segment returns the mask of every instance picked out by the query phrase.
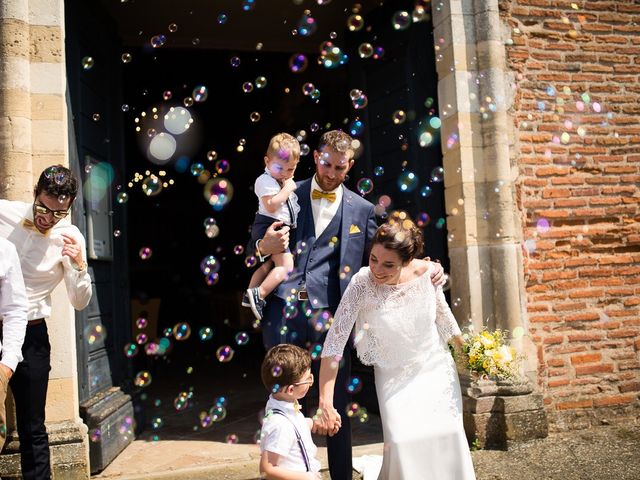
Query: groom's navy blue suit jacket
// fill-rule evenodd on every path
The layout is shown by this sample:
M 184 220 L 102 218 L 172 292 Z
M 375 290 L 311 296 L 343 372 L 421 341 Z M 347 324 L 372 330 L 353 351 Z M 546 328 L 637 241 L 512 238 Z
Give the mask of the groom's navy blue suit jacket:
M 294 273 L 275 290 L 275 295 L 283 299 L 291 294 L 292 289 L 299 290 L 303 283 L 308 293 L 310 306 L 315 309 L 324 308 L 335 310 L 351 278 L 366 262 L 369 248 L 377 227 L 373 204 L 364 199 L 359 195 L 343 186 L 343 194 L 342 201 L 333 219 L 320 236 L 316 239 L 310 196 L 311 178 L 298 183 L 296 193 L 301 208 L 297 221 L 297 227 L 290 240 L 290 249 L 296 256 Z

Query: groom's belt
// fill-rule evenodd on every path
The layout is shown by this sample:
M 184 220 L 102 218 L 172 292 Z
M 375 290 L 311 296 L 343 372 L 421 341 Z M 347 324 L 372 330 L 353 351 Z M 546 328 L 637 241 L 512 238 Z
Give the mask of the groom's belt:
M 297 297 L 299 301 L 303 301 L 308 300 L 308 292 L 305 290 L 299 290 L 297 293 Z

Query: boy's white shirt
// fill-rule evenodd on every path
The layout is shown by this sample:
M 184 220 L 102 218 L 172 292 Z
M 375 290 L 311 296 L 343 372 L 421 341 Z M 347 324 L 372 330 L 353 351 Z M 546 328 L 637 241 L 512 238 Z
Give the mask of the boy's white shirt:
M 308 421 L 301 412 L 295 412 L 294 403 L 278 400 L 270 396 L 265 408 L 265 416 L 261 431 L 260 448 L 262 452 L 267 451 L 280 455 L 278 466 L 293 471 L 307 471 L 292 423 L 293 422 L 301 435 L 310 463 L 311 472 L 318 472 L 321 466 L 317 458 L 317 448 L 312 439 Z M 273 409 L 278 409 L 285 413 L 287 418 L 279 414 L 269 413 Z
M 267 210 L 263 200 L 263 196 L 272 196 L 278 194 L 281 189 L 280 185 L 277 180 L 272 177 L 266 168 L 265 172 L 256 179 L 254 186 L 254 192 L 259 200 L 259 204 L 258 213 L 284 222 L 288 225 L 294 224 L 300 211 L 297 195 L 293 191 L 289 196 L 291 208 L 293 209 L 294 218 L 292 220 L 289 208 L 286 202 L 281 205 L 276 211 L 272 213 Z

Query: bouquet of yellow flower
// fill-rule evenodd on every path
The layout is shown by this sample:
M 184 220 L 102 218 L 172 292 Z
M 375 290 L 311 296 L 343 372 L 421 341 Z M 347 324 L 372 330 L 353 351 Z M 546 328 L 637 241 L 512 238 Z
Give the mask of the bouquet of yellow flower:
M 461 349 L 468 359 L 468 369 L 472 372 L 476 372 L 482 376 L 487 376 L 503 378 L 512 378 L 518 376 L 518 365 L 516 353 L 514 348 L 505 344 L 505 332 L 499 329 L 492 332 L 484 330 L 478 333 L 470 332 L 462 335 L 464 342 Z

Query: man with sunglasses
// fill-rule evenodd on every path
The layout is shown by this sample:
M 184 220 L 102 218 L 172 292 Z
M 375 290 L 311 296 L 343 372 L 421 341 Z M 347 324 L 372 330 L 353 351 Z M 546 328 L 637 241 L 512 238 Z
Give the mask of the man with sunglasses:
M 45 320 L 51 316 L 51 292 L 64 279 L 70 303 L 77 311 L 85 308 L 91 299 L 92 288 L 85 258 L 85 241 L 79 229 L 67 220 L 71 205 L 77 194 L 78 182 L 70 170 L 60 165 L 47 167 L 41 174 L 35 188 L 33 204 L 16 201 L 0 200 L 0 237 L 5 238 L 14 244 L 19 256 L 28 298 L 27 327 L 22 352 L 24 359 L 17 367 L 9 383 L 15 399 L 17 424 L 20 444 L 22 475 L 25 480 L 51 479 L 49 444 L 45 424 L 45 407 L 50 367 L 50 344 Z

